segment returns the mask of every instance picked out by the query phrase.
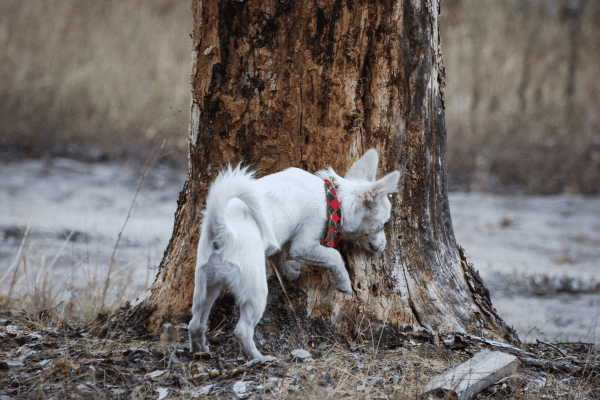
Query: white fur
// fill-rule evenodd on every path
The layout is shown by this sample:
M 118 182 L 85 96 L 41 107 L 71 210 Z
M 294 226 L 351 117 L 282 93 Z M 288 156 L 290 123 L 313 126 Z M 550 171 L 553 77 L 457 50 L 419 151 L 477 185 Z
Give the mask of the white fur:
M 220 174 L 210 188 L 204 212 L 198 249 L 195 276 L 195 286 L 192 310 L 193 317 L 189 324 L 190 342 L 190 349 L 192 353 L 200 350 L 208 352 L 205 337 L 209 312 L 223 285 L 227 286 L 235 296 L 240 309 L 240 318 L 234 333 L 241 343 L 249 358 L 259 359 L 263 358 L 253 342 L 254 328 L 262 316 L 266 305 L 267 293 L 265 262 L 265 252 L 279 250 L 270 226 L 264 219 L 264 211 L 259 197 L 253 187 L 255 174 L 238 165 L 233 171 L 230 166 Z
M 390 216 L 391 205 L 387 195 L 396 191 L 400 173 L 395 171 L 375 182 L 378 160 L 377 152 L 371 148 L 352 166 L 343 179 L 330 168 L 311 174 L 295 167 L 255 180 L 254 174 L 238 167 L 233 171 L 230 167 L 221 173 L 210 188 L 202 225 L 196 266 L 195 287 L 192 311 L 193 317 L 189 325 L 191 353 L 199 350 L 208 351 L 205 340 L 206 324 L 210 310 L 223 285 L 227 285 L 235 296 L 240 309 L 240 319 L 234 333 L 250 358 L 264 359 L 253 342 L 254 328 L 262 316 L 266 304 L 267 290 L 265 267 L 265 255 L 269 257 L 289 281 L 297 279 L 301 271 L 301 263 L 321 266 L 331 271 L 336 286 L 344 293 L 352 294 L 351 283 L 341 255 L 336 249 L 319 244 L 324 238 L 327 218 L 326 197 L 323 180 L 328 179 L 334 184 L 341 204 L 342 222 L 340 231 L 343 236 L 356 242 L 367 251 L 384 251 L 386 239 L 383 229 Z M 289 260 L 285 260 L 286 250 Z

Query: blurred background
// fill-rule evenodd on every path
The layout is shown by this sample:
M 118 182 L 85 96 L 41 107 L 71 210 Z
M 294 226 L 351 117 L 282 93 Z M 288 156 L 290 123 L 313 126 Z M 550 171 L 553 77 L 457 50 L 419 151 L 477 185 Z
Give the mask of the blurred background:
M 189 0 L 1 0 L 0 9 L 0 240 L 0 309 L 23 310 L 33 315 L 49 309 L 54 318 L 73 318 L 84 322 L 93 320 L 104 304 L 111 309 L 144 293 L 153 280 L 172 231 L 177 196 L 185 181 L 190 93 L 192 11 Z M 600 316 L 600 196 L 590 196 L 600 193 L 600 0 L 442 0 L 441 30 L 443 55 L 447 73 L 445 94 L 450 200 L 455 236 L 485 280 L 499 314 L 527 341 L 536 336 L 600 342 L 596 329 Z
M 447 111 L 449 166 L 454 182 L 464 187 L 485 190 L 498 184 L 518 186 L 530 193 L 552 194 L 564 192 L 591 194 L 600 191 L 600 13 L 600 2 L 583 0 L 503 0 L 493 1 L 443 0 L 442 36 L 444 61 L 447 67 Z M 491 182 L 485 180 L 490 175 L 496 179 Z
M 523 190 L 529 193 L 551 194 L 567 192 L 590 194 L 600 192 L 600 2 L 583 0 L 444 0 L 442 4 L 441 30 L 444 61 L 447 68 L 446 110 L 451 188 L 455 190 Z M 185 159 L 190 93 L 190 55 L 192 19 L 189 2 L 170 0 L 109 0 L 94 2 L 83 0 L 38 1 L 30 0 L 2 0 L 0 9 L 0 147 L 16 157 L 49 154 L 96 159 L 121 156 L 138 157 L 167 137 L 173 159 Z
M 144 159 L 147 151 L 167 137 L 171 151 L 181 150 L 173 157 L 183 159 L 189 117 L 192 15 L 190 2 L 165 0 L 90 1 L 86 0 L 3 0 L 0 5 L 0 147 L 18 157 L 35 157 L 49 155 L 95 160 L 126 157 Z

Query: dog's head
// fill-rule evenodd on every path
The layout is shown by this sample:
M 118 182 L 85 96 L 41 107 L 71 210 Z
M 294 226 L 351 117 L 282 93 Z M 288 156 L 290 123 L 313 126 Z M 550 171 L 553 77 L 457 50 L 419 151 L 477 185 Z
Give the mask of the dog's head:
M 337 191 L 341 204 L 343 220 L 341 230 L 344 236 L 357 242 L 363 249 L 373 252 L 382 252 L 386 245 L 386 237 L 384 231 L 385 225 L 390 218 L 391 204 L 388 195 L 397 192 L 397 187 L 400 176 L 399 172 L 395 171 L 376 181 L 376 177 L 378 161 L 378 153 L 370 148 L 360 159 L 354 163 L 343 179 L 330 168 L 326 171 L 320 171 L 316 174 L 323 179 L 329 179 L 338 187 Z

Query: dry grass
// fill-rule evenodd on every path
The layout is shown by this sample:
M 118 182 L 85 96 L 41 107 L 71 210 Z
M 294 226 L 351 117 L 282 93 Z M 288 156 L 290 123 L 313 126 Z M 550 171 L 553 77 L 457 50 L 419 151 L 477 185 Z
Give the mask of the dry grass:
M 142 144 L 169 138 L 183 148 L 185 144 L 190 96 L 190 37 L 192 17 L 189 2 L 162 0 L 143 1 L 139 0 L 93 2 L 81 0 L 56 0 L 40 2 L 33 0 L 4 0 L 0 4 L 0 97 L 2 104 L 0 111 L 0 144 L 19 145 L 35 154 L 45 147 L 70 142 L 100 145 L 109 148 L 125 143 Z
M 446 113 L 448 129 L 449 169 L 458 187 L 479 190 L 494 190 L 498 183 L 517 184 L 531 192 L 540 193 L 579 192 L 597 194 L 600 190 L 600 83 L 597 78 L 600 74 L 600 2 L 550 0 L 544 1 L 504 0 L 485 2 L 470 0 L 451 0 L 443 3 L 442 26 L 444 62 L 447 68 Z M 579 20 L 564 8 L 565 4 L 574 5 L 586 3 Z M 490 179 L 491 174 L 500 180 Z
M 579 192 L 596 193 L 600 191 L 600 72 L 600 2 L 588 0 L 579 23 L 562 9 L 564 5 L 579 3 L 560 0 L 501 0 L 490 2 L 471 0 L 442 1 L 443 54 L 448 73 L 446 93 L 449 163 L 453 189 L 496 190 L 498 185 L 513 184 L 535 193 Z M 74 142 L 97 145 L 110 149 L 125 144 L 133 149 L 166 138 L 184 151 L 190 94 L 190 38 L 192 19 L 189 2 L 169 0 L 137 0 L 92 2 L 80 0 L 58 0 L 39 2 L 32 0 L 5 0 L 0 3 L 0 110 L 0 146 L 18 146 L 32 153 Z
M 438 399 L 433 395 L 420 396 L 421 388 L 433 377 L 471 357 L 463 351 L 451 351 L 426 343 L 419 343 L 409 340 L 399 349 L 379 349 L 374 343 L 364 342 L 343 346 L 338 343 L 322 343 L 318 349 L 311 349 L 312 358 L 299 359 L 289 354 L 278 354 L 279 361 L 249 364 L 240 359 L 222 359 L 201 355 L 191 356 L 184 345 L 170 342 L 142 341 L 129 338 L 107 339 L 93 338 L 84 330 L 64 324 L 54 327 L 24 319 L 0 317 L 0 355 L 0 393 L 16 399 L 35 398 L 158 398 L 180 399 L 199 398 L 232 399 L 239 398 L 302 399 Z M 559 353 L 581 360 L 583 364 L 576 374 L 571 375 L 560 371 L 522 366 L 516 375 L 507 378 L 476 395 L 474 399 L 574 399 L 597 398 L 600 381 L 598 370 L 598 348 L 581 344 L 544 346 L 529 344 L 526 350 L 548 359 L 556 358 Z
M 16 315 L 23 314 L 36 321 L 52 323 L 59 323 L 63 321 L 75 321 L 79 324 L 94 321 L 104 304 L 107 309 L 117 308 L 125 301 L 129 300 L 140 294 L 140 288 L 132 282 L 131 273 L 133 269 L 131 263 L 119 264 L 110 273 L 110 279 L 107 283 L 107 274 L 99 265 L 88 265 L 88 257 L 85 256 L 69 264 L 63 256 L 73 233 L 68 236 L 60 247 L 52 253 L 42 252 L 41 256 L 36 250 L 33 243 L 28 243 L 27 231 L 22 240 L 21 248 L 11 265 L 4 274 L 0 283 L 0 312 Z
M 185 326 L 166 325 L 158 341 L 140 341 L 115 331 L 108 340 L 95 338 L 85 331 L 84 323 L 95 319 L 105 294 L 106 273 L 87 274 L 87 279 L 73 279 L 84 260 L 77 261 L 61 274 L 53 274 L 54 265 L 59 262 L 72 235 L 68 234 L 64 244 L 51 255 L 36 260 L 25 233 L 19 254 L 0 286 L 4 311 L 0 316 L 0 393 L 17 399 L 77 398 L 156 398 L 165 393 L 171 398 L 239 398 L 235 390 L 245 390 L 244 398 L 307 399 L 419 399 L 421 389 L 430 379 L 469 358 L 473 349 L 448 350 L 429 343 L 430 335 L 408 332 L 394 337 L 392 348 L 382 344 L 383 329 L 379 335 L 376 328 L 360 320 L 356 320 L 356 337 L 342 342 L 312 336 L 307 340 L 312 358 L 301 359 L 286 351 L 274 355 L 281 360 L 273 363 L 248 365 L 236 356 L 239 345 L 232 353 L 213 348 L 213 357 L 202 355 L 191 356 L 187 350 L 187 330 Z M 573 374 L 547 367 L 522 366 L 517 374 L 481 392 L 476 399 L 558 399 L 597 398 L 600 381 L 600 349 L 594 345 L 539 342 L 526 344 L 525 350 L 543 360 L 572 360 L 579 372 Z M 113 286 L 108 291 L 107 308 L 118 307 L 127 291 L 134 295 L 128 278 L 120 274 L 130 266 L 124 265 L 113 273 Z M 232 331 L 219 324 L 209 334 L 209 340 L 223 342 L 232 337 Z M 304 340 L 297 334 L 289 338 L 289 349 L 305 347 Z M 269 340 L 280 341 L 276 332 Z M 225 320 L 231 316 L 220 316 Z
M 139 184 L 128 210 L 127 216 L 119 233 L 106 272 L 96 264 L 91 272 L 89 262 L 89 250 L 78 260 L 68 266 L 63 265 L 59 268 L 55 268 L 76 231 L 71 231 L 54 255 L 51 262 L 47 263 L 45 251 L 38 260 L 32 256 L 32 244 L 27 245 L 31 221 L 27 225 L 15 259 L 0 278 L 0 312 L 24 314 L 35 320 L 57 322 L 75 320 L 81 323 L 92 322 L 100 312 L 117 309 L 126 301 L 139 297 L 147 288 L 149 271 L 148 267 L 144 289 L 140 290 L 139 284 L 131 286 L 134 260 L 119 266 L 115 256 L 123 233 L 142 185 L 149 172 L 164 148 L 164 140 L 154 159 L 146 161 Z M 3 294 L 5 281 L 8 285 L 7 294 Z M 79 270 L 87 262 L 87 271 Z

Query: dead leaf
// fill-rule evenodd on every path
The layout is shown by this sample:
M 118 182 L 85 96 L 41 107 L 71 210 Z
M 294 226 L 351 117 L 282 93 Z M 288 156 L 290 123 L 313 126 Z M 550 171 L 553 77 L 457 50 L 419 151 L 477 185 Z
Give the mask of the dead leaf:
M 71 372 L 74 372 L 72 373 L 77 374 L 81 373 L 81 365 L 73 361 L 72 360 L 70 364 Z

